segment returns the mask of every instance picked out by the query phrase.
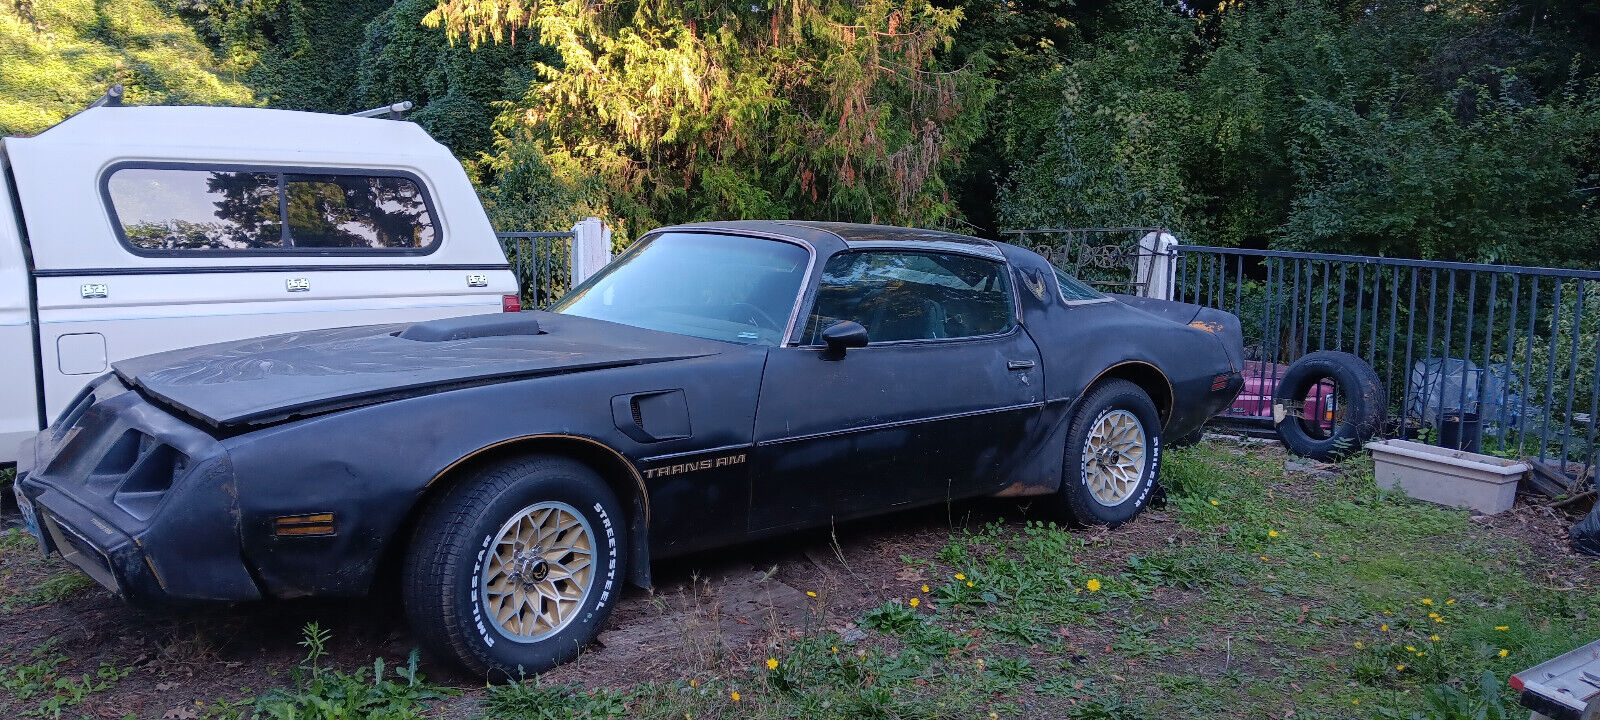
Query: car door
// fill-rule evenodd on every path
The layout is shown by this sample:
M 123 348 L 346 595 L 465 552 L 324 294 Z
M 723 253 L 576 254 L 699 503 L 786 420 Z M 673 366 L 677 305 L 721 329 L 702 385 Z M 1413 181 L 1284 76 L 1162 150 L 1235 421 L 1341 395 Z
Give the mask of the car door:
M 837 253 L 826 262 L 800 344 L 770 350 L 756 417 L 751 518 L 752 531 L 817 524 L 991 491 L 1001 485 L 1043 403 L 1043 387 L 1039 353 L 1016 319 L 1015 293 L 1002 261 L 962 253 L 869 249 Z M 844 319 L 858 322 L 867 328 L 869 345 L 839 354 L 821 346 L 821 330 Z

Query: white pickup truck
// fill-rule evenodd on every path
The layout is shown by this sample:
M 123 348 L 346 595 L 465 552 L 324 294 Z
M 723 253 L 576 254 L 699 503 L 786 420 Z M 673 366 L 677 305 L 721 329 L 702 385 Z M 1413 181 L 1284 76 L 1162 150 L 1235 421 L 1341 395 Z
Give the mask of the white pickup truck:
M 34 137 L 0 139 L 0 464 L 13 463 L 18 445 L 48 424 L 87 382 L 121 359 L 181 347 L 307 329 L 417 320 L 520 309 L 517 282 L 464 169 L 448 150 L 411 122 L 266 109 L 203 107 L 92 107 Z

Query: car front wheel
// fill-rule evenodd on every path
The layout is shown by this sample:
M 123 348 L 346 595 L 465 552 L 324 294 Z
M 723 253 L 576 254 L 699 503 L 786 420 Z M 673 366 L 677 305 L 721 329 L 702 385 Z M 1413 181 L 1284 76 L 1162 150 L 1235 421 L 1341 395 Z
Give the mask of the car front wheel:
M 411 543 L 401 579 L 407 618 L 426 648 L 492 680 L 512 680 L 536 674 L 571 659 L 594 638 L 618 596 L 625 553 L 621 506 L 598 474 L 582 463 L 563 457 L 528 456 L 484 467 L 445 492 L 426 508 Z
M 1112 380 L 1094 389 L 1083 401 L 1069 428 L 1059 498 L 1062 506 L 1069 519 L 1079 524 L 1117 526 L 1133 518 L 1149 502 L 1158 477 L 1162 446 L 1160 416 L 1148 395 L 1135 384 L 1122 380 Z

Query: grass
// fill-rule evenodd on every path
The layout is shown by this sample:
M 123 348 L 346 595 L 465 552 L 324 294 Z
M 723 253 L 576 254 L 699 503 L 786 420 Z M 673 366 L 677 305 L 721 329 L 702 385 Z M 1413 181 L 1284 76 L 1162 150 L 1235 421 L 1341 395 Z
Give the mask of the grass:
M 26 709 L 21 712 L 22 717 L 59 719 L 69 710 L 82 704 L 90 695 L 107 690 L 125 677 L 131 671 L 104 663 L 93 673 L 71 674 L 61 670 L 62 665 L 68 662 L 68 657 L 54 650 L 54 641 L 49 641 L 34 649 L 28 662 L 0 667 L 0 689 L 17 701 Z
M 477 702 L 450 714 L 497 720 L 609 718 L 1032 718 L 1092 719 L 1285 717 L 1462 719 L 1523 717 L 1505 677 L 1600 634 L 1600 604 L 1580 581 L 1584 566 L 1534 552 L 1519 537 L 1472 522 L 1467 514 L 1381 492 L 1372 484 L 1370 463 L 1352 462 L 1330 477 L 1284 473 L 1283 456 L 1274 449 L 1220 442 L 1172 452 L 1165 465 L 1170 500 L 1164 512 L 1115 531 L 1071 530 L 1047 521 L 995 522 L 955 530 L 937 552 L 900 558 L 918 585 L 884 592 L 891 599 L 849 618 L 831 618 L 827 593 L 813 599 L 805 630 L 773 632 L 759 657 L 714 647 L 683 664 L 680 678 L 596 689 L 529 680 L 469 692 Z M 415 658 L 396 673 L 379 660 L 352 673 L 323 667 L 329 635 L 315 626 L 307 627 L 305 660 L 284 685 L 250 697 L 207 704 L 208 718 L 427 717 L 453 702 L 450 691 L 426 683 L 415 673 Z M 57 674 L 63 660 L 45 650 L 20 665 L 0 670 L 0 689 L 44 717 L 114 684 L 120 675 Z M 0 553 L 31 549 L 31 539 L 0 535 Z M 53 576 L 29 595 L 51 603 Z
M 1518 540 L 1476 528 L 1465 513 L 1411 501 L 1376 489 L 1367 463 L 1348 464 L 1335 478 L 1284 477 L 1282 456 L 1273 450 L 1204 445 L 1170 454 L 1165 470 L 1175 528 L 1167 539 L 1133 548 L 1120 534 L 1070 530 L 1048 522 L 996 523 L 956 533 L 933 558 L 902 558 L 940 578 L 908 599 L 873 607 L 856 620 L 867 637 L 852 643 L 818 631 L 775 643 L 769 663 L 721 668 L 675 681 L 595 690 L 530 683 L 489 688 L 482 717 L 495 719 L 637 717 L 690 718 L 1021 717 L 1100 718 L 1239 717 L 1417 718 L 1525 717 L 1505 683 L 1506 676 L 1600 634 L 1600 604 L 1588 593 L 1548 587 L 1543 568 L 1517 561 L 1528 549 Z
M 0 575 L 0 610 L 8 611 L 18 608 L 59 602 L 74 597 L 95 586 L 93 580 L 55 557 L 46 557 L 39 553 L 37 542 L 26 532 L 16 527 L 0 531 L 0 554 L 9 556 Z

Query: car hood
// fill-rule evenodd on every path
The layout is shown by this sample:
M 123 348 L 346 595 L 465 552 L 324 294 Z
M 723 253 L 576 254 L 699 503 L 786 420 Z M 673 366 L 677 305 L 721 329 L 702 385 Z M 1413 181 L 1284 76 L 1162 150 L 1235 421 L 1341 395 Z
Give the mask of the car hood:
M 165 352 L 116 362 L 113 367 L 119 377 L 149 398 L 216 430 L 238 430 L 351 407 L 459 388 L 524 378 L 701 357 L 726 350 L 724 343 L 573 316 L 529 311 L 518 316 L 483 315 L 416 323 L 326 329 L 257 338 Z

